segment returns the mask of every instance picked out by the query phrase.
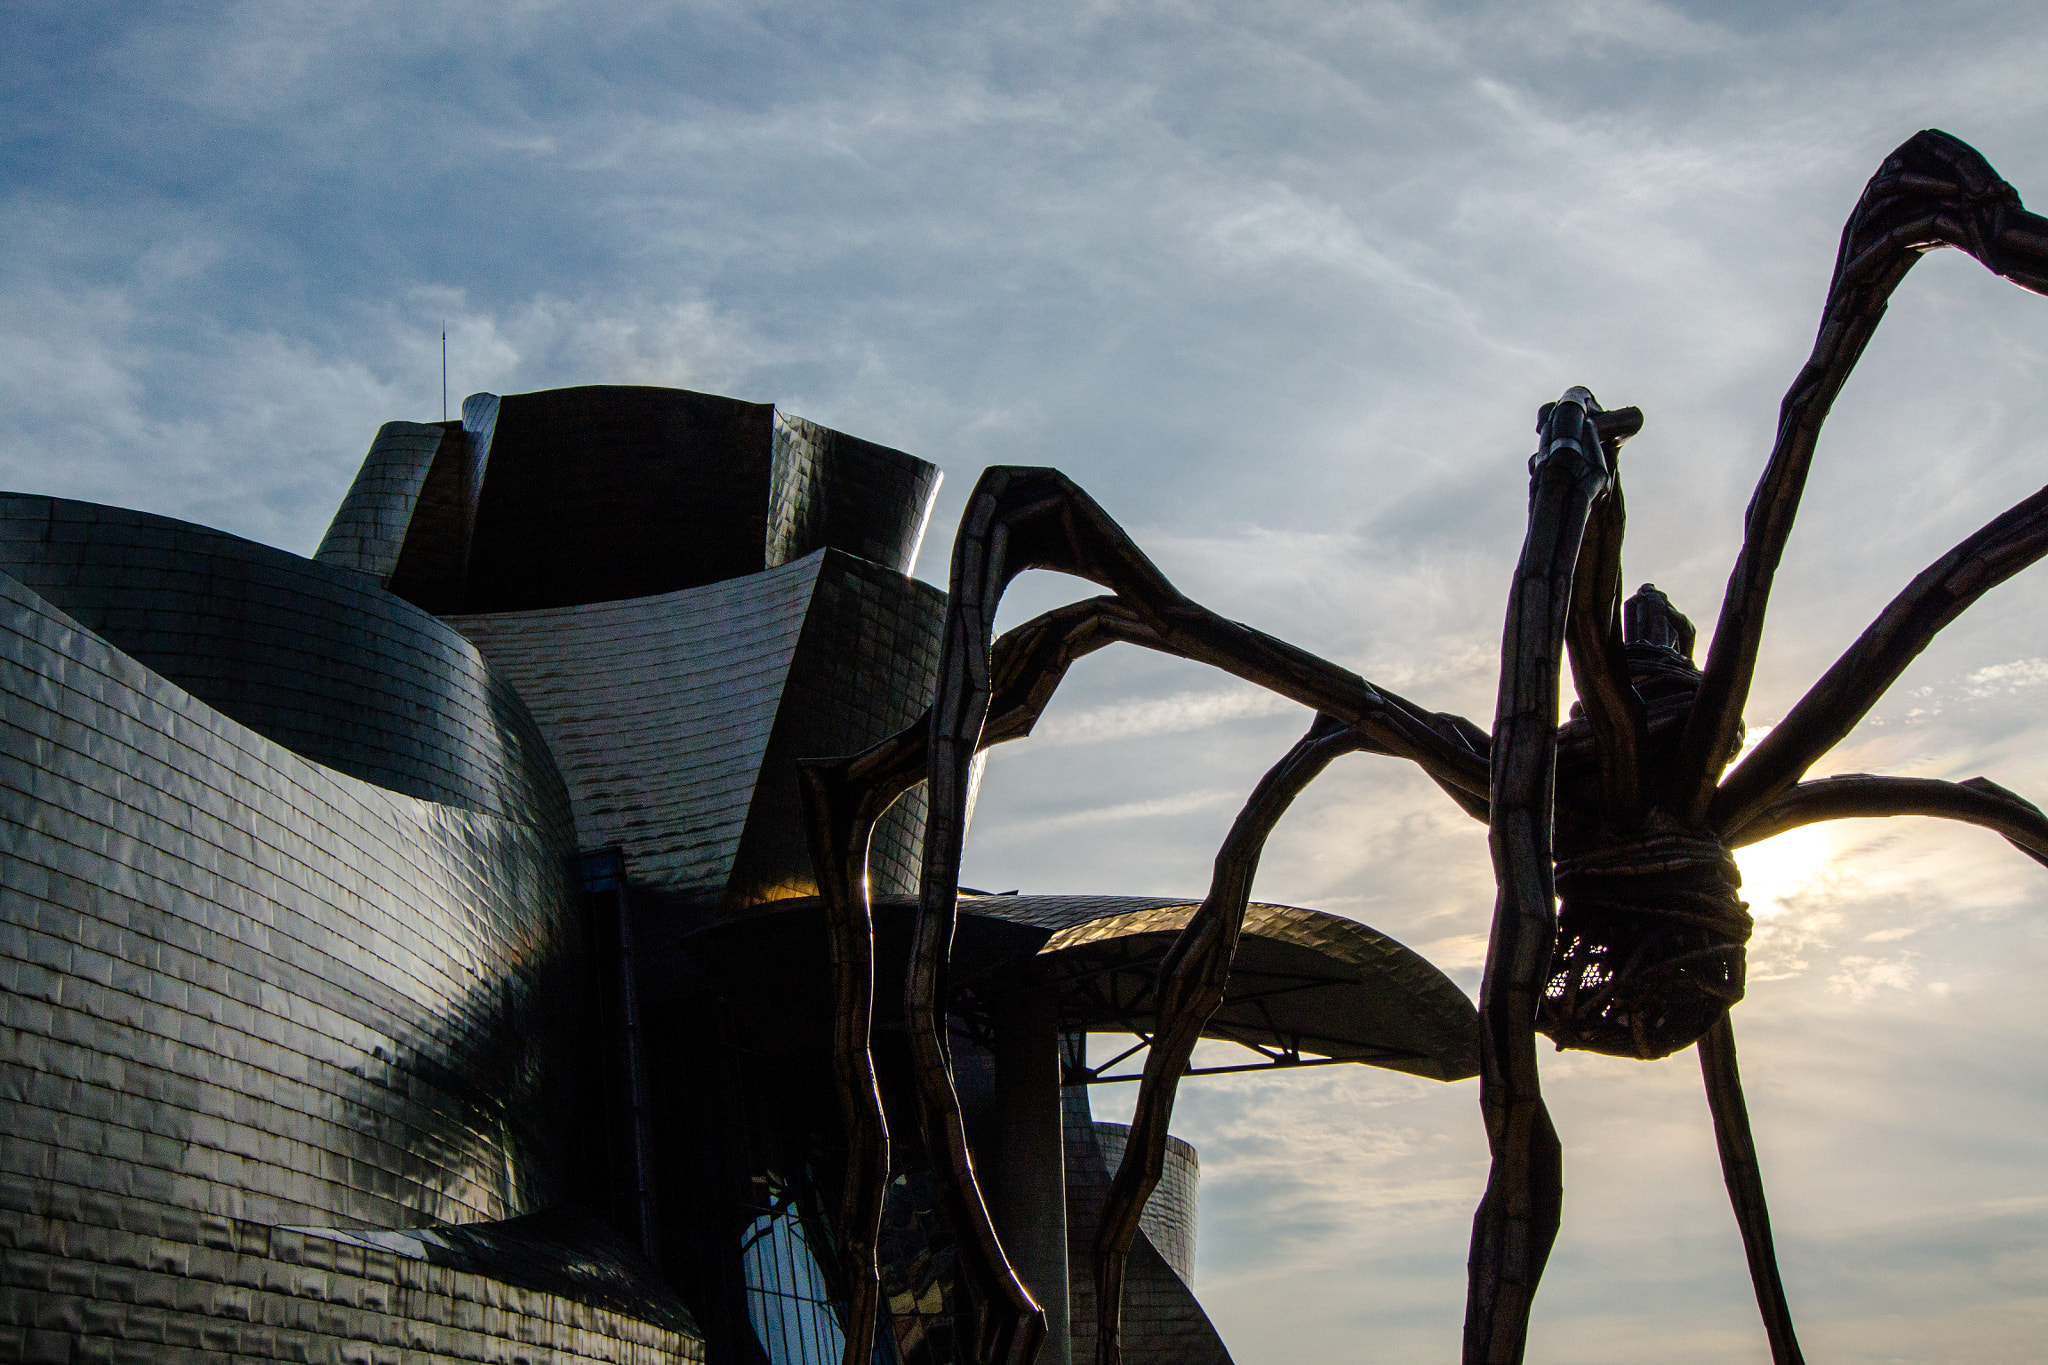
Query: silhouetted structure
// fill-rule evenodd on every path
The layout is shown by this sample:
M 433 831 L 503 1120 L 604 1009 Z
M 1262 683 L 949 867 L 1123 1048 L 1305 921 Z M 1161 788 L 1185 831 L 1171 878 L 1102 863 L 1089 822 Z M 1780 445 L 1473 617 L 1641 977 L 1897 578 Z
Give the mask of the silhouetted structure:
M 1815 349 L 1787 398 L 1704 669 L 1688 621 L 1651 587 L 1622 603 L 1619 449 L 1642 420 L 1575 387 L 1539 413 L 1527 535 L 1511 593 L 1494 727 L 1431 711 L 1185 598 L 1086 493 L 1052 469 L 987 470 L 962 517 L 945 598 L 909 578 L 938 474 L 923 463 L 749 403 L 663 390 L 600 388 L 465 401 L 461 422 L 386 425 L 313 562 L 140 512 L 0 495 L 4 1011 L 0 1350 L 42 1360 L 122 1353 L 352 1359 L 364 1344 L 415 1358 L 796 1361 L 1227 1360 L 1220 1340 L 1143 1227 L 1168 1163 L 1171 1105 L 1201 1037 L 1241 1041 L 1276 1066 L 1361 1061 L 1448 1080 L 1478 1072 L 1494 1168 L 1474 1229 L 1464 1353 L 1469 1365 L 1517 1362 L 1561 1207 L 1561 1151 L 1541 1099 L 1534 1038 L 1635 1058 L 1698 1045 L 1725 1173 L 1775 1360 L 1797 1363 L 1727 1018 L 1742 993 L 1750 923 L 1730 849 L 1818 819 L 1915 813 L 1982 824 L 2048 863 L 2048 816 L 1997 785 L 1854 775 L 1802 782 L 1937 632 L 1993 586 L 2048 554 L 2048 489 L 2012 508 L 1928 568 L 1733 771 L 1769 593 L 1824 419 L 1898 284 L 1922 252 L 1952 245 L 2029 290 L 2048 293 L 2048 226 L 1964 143 L 1924 131 L 1887 158 L 1846 226 Z M 1219 666 L 1313 708 L 1317 720 L 1250 794 L 1200 902 L 969 894 L 956 884 L 980 751 L 1027 735 L 1071 663 L 1108 643 L 1131 643 Z M 1410 759 L 1489 831 L 1499 892 L 1480 1010 L 1407 950 L 1357 924 L 1249 899 L 1263 843 L 1292 801 L 1334 758 L 1357 751 Z M 1111 1175 L 1072 1037 L 1115 1028 L 1149 1044 L 1134 1120 Z M 1109 590 L 993 638 L 1001 593 L 1028 568 L 1064 570 Z M 1559 672 L 1568 656 L 1583 708 L 1558 727 Z
M 1147 1200 L 1162 1175 L 1174 1094 L 1197 1040 L 1224 1008 L 1248 918 L 1250 886 L 1266 837 L 1296 795 L 1339 754 L 1367 752 L 1412 760 L 1467 813 L 1488 824 L 1498 893 L 1481 1002 L 1481 1101 L 1494 1164 L 1473 1228 L 1464 1356 L 1468 1365 L 1520 1362 L 1534 1292 L 1559 1224 L 1562 1151 L 1541 1099 L 1534 1038 L 1627 1057 L 1658 1058 L 1697 1042 L 1724 1170 L 1775 1361 L 1801 1359 L 1778 1274 L 1727 1012 L 1743 995 L 1749 919 L 1731 849 L 1815 820 L 1925 814 L 1984 825 L 2048 864 L 2048 816 L 1984 777 L 1961 783 L 1855 774 L 1802 783 L 1806 770 L 1850 731 L 1934 635 L 1989 589 L 2048 554 L 2048 488 L 2013 507 L 1927 568 L 1733 772 L 1768 599 L 1824 419 L 1907 270 L 1928 250 L 1955 246 L 2025 289 L 2048 294 L 2048 227 L 1974 150 L 1944 132 L 1922 131 L 1884 161 L 1845 227 L 1817 342 L 1783 403 L 1775 448 L 1755 495 L 1705 669 L 1693 665 L 1694 628 L 1650 585 L 1622 603 L 1619 449 L 1643 424 L 1637 409 L 1607 410 L 1576 386 L 1539 412 L 1527 536 L 1509 595 L 1494 728 L 1424 708 L 1293 645 L 1219 616 L 1182 595 L 1090 496 L 1055 469 L 995 468 L 983 473 L 956 536 L 936 697 L 926 716 L 862 754 L 806 768 L 813 838 L 839 962 L 836 1076 L 855 1170 L 841 1214 L 848 1285 L 872 1280 L 870 1240 L 888 1137 L 867 1079 L 877 1044 L 860 984 L 875 941 L 863 895 L 867 830 L 922 775 L 929 800 L 922 884 L 906 979 L 905 1012 L 929 1165 L 979 1302 L 976 1361 L 1030 1360 L 1047 1331 L 1046 1315 L 1005 1253 L 1006 1234 L 989 1215 L 944 1037 L 961 904 L 955 886 L 978 752 L 1027 733 L 1073 660 L 1110 642 L 1127 642 L 1211 664 L 1315 709 L 1316 722 L 1255 788 L 1217 856 L 1211 889 L 1159 966 L 1151 1050 L 1127 1147 L 1104 1204 L 1093 1252 L 1099 1365 L 1122 1359 L 1117 1313 Z M 994 637 L 993 620 L 1007 585 L 1029 569 L 1060 570 L 1109 590 Z M 1561 670 L 1568 655 L 1581 705 L 1557 726 Z
M 874 1293 L 862 1297 L 844 1276 L 849 1152 L 835 1078 L 835 945 L 806 837 L 799 760 L 860 751 L 914 724 L 935 695 L 946 599 L 910 574 L 939 477 L 930 465 L 755 404 L 654 388 L 592 388 L 466 400 L 461 422 L 385 425 L 312 561 L 151 514 L 0 494 L 6 742 L 0 758 L 0 964 L 8 991 L 0 1207 L 13 1250 L 0 1273 L 0 1352 L 38 1359 L 214 1357 L 770 1361 L 968 1359 L 979 1308 L 916 1121 L 918 1080 L 901 1010 L 925 832 L 923 793 L 895 802 L 863 843 L 882 975 L 874 1063 L 898 1140 L 883 1171 Z M 1074 1041 L 1089 1031 L 1152 1032 L 1159 966 L 1196 907 L 1167 899 L 967 895 L 945 1009 L 965 1116 L 1020 1270 L 1063 1327 L 1048 1359 L 1094 1339 L 1085 1255 L 1109 1183 Z M 1373 931 L 1310 910 L 1252 906 L 1236 975 L 1208 1030 L 1285 1065 L 1357 1060 L 1451 1080 L 1476 1070 L 1470 1003 L 1426 963 Z M 1125 1335 L 1133 1355 L 1160 1362 L 1229 1359 L 1188 1288 L 1194 1163 L 1167 1208 L 1170 1260 L 1138 1243 Z

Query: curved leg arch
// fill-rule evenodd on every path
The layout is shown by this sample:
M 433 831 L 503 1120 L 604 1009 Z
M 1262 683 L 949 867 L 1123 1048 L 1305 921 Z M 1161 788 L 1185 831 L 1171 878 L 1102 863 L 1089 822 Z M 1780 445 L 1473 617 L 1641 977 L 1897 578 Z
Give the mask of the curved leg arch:
M 1886 309 L 1889 297 L 1923 253 L 1941 246 L 1961 249 L 1998 274 L 2035 293 L 2048 293 L 2048 222 L 2022 208 L 2018 195 L 1973 148 L 1946 133 L 1926 129 L 1895 150 L 1872 177 L 1846 225 L 1813 351 L 1783 400 L 1773 451 L 1747 511 L 1744 544 L 1731 573 L 1705 667 L 1703 684 L 1683 738 L 1677 807 L 1686 825 L 1704 824 L 1722 768 L 1735 750 L 1761 639 L 1769 592 L 1792 527 L 1821 426 Z
M 1205 1027 L 1223 1002 L 1260 856 L 1267 838 L 1294 799 L 1336 758 L 1362 746 L 1347 726 L 1319 715 L 1307 734 L 1262 779 L 1239 814 L 1216 857 L 1210 889 L 1198 910 L 1176 939 L 1158 972 L 1158 1015 L 1124 1154 L 1112 1181 L 1095 1244 L 1095 1275 L 1098 1311 L 1097 1365 L 1119 1365 L 1121 1358 L 1121 1311 L 1125 1269 L 1143 1210 L 1163 1174 L 1168 1131 L 1178 1084 Z

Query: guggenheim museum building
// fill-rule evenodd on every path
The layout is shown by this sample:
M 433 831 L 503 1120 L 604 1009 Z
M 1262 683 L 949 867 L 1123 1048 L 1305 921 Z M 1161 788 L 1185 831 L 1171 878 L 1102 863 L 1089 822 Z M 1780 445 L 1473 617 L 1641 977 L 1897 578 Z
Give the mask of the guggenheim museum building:
M 385 424 L 312 559 L 146 512 L 14 492 L 0 495 L 0 1356 L 25 1361 L 579 1362 L 827 1365 L 845 1346 L 832 1223 L 840 1125 L 832 1106 L 826 938 L 799 809 L 797 760 L 854 753 L 913 723 L 931 702 L 945 594 L 911 576 L 940 477 L 934 466 L 759 404 L 663 388 L 591 387 L 467 399 L 459 422 Z M 952 1061 L 983 1185 L 1022 1276 L 1053 1324 L 1041 1361 L 1094 1360 L 1090 1247 L 1124 1130 L 1091 1120 L 1088 1092 L 1133 1070 L 1088 1063 L 1087 1034 L 1147 1037 L 1157 964 L 1196 906 L 1188 899 L 963 892 L 951 987 Z M 1357 1061 L 1448 1081 L 1476 1072 L 1476 1017 L 1464 994 L 1415 954 L 1360 924 L 1307 909 L 1255 903 L 1214 1036 L 1248 1046 L 1251 1066 Z M 880 972 L 874 1047 L 895 1144 L 881 1236 L 883 1289 L 877 1365 L 950 1365 L 972 1349 L 972 1305 L 919 1147 L 898 1001 L 925 814 L 915 791 L 877 829 L 870 860 Z M 1146 1214 L 1124 1303 L 1126 1361 L 1222 1363 L 1231 1357 L 1193 1294 L 1197 1157 L 1180 1143 Z M 1044 1059 L 1042 1068 L 997 1065 L 1005 1047 Z

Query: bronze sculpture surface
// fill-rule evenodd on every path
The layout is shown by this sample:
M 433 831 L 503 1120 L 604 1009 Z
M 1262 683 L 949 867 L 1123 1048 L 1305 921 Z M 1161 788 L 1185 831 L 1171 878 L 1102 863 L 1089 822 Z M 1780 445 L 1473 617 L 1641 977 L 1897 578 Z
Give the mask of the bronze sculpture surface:
M 1622 603 L 1620 446 L 1643 422 L 1575 387 L 1540 412 L 1525 542 L 1509 595 L 1493 729 L 1418 706 L 1300 648 L 1214 614 L 1180 594 L 1086 492 L 1052 469 L 991 468 L 975 488 L 955 543 L 937 698 L 925 719 L 862 755 L 807 764 L 807 811 L 838 978 L 835 1062 L 849 1153 L 839 1223 L 850 1303 L 847 1362 L 872 1352 L 874 1245 L 888 1144 L 868 1046 L 873 970 L 864 870 L 868 830 L 898 795 L 925 780 L 929 803 L 921 900 L 906 997 L 926 1148 L 981 1314 L 977 1361 L 1030 1361 L 1045 1320 L 1009 1265 L 981 1199 L 942 1040 L 970 766 L 981 748 L 1026 735 L 1072 661 L 1118 640 L 1210 664 L 1314 709 L 1315 724 L 1255 789 L 1218 854 L 1209 894 L 1160 970 L 1160 1022 L 1095 1252 L 1098 1303 L 1115 1306 L 1138 1215 L 1159 1175 L 1176 1084 L 1223 991 L 1263 842 L 1292 799 L 1338 754 L 1359 751 L 1410 759 L 1489 831 L 1498 894 L 1481 996 L 1481 1099 L 1493 1168 L 1472 1232 L 1464 1354 L 1467 1365 L 1521 1360 L 1532 1297 L 1560 1221 L 1560 1147 L 1542 1100 L 1534 1041 L 1646 1059 L 1697 1044 L 1727 1181 L 1776 1365 L 1801 1360 L 1778 1274 L 1727 1013 L 1742 996 L 1749 922 L 1731 849 L 1819 820 L 1914 813 L 1981 824 L 2048 864 L 2048 816 L 1997 784 L 1853 775 L 1802 782 L 1806 770 L 1849 732 L 1936 634 L 1985 592 L 2048 553 L 2048 488 L 1998 516 L 1919 575 L 1734 769 L 1770 588 L 1794 519 L 1822 423 L 1906 272 L 1929 249 L 1954 246 L 2023 288 L 2048 294 L 2048 228 L 1969 146 L 1928 130 L 1887 157 L 1847 221 L 1813 353 L 1788 392 L 1704 668 L 1692 664 L 1693 626 L 1650 586 Z M 1008 582 L 1033 567 L 1072 574 L 1110 590 L 993 638 L 995 607 Z M 1582 706 L 1557 726 L 1561 670 L 1569 664 Z M 1101 1365 L 1120 1359 L 1112 1307 L 1097 1338 Z

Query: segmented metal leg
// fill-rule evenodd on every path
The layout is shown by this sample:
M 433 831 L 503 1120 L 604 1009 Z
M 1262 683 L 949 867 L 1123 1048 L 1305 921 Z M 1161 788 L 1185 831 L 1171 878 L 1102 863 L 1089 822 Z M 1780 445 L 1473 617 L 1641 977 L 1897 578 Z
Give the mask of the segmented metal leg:
M 867 885 L 867 851 L 874 827 L 893 802 L 924 779 L 928 763 L 930 713 L 911 726 L 855 756 L 804 760 L 798 764 L 807 833 L 826 923 L 834 994 L 833 1073 L 841 1117 L 846 1169 L 835 1221 L 840 1276 L 848 1303 L 843 1365 L 868 1365 L 881 1310 L 877 1238 L 888 1181 L 890 1138 L 875 1073 L 872 1050 L 874 935 Z M 993 649 L 994 696 L 980 747 L 1027 735 L 1073 661 L 1118 640 L 1159 647 L 1148 628 L 1113 598 L 1094 598 L 1056 610 L 1005 633 Z
M 1689 828 L 1705 824 L 1723 766 L 1738 748 L 1743 712 L 1755 668 L 1770 590 L 1789 538 L 1822 424 L 1886 310 L 1889 297 L 1921 255 L 1938 247 L 1955 247 L 2030 292 L 2048 293 L 2048 222 L 2024 209 L 2017 194 L 1974 148 L 1943 132 L 1925 129 L 1893 151 L 1872 178 L 1843 230 L 1837 261 L 1812 353 L 1783 399 L 1773 452 L 1748 508 L 1744 544 L 1729 579 L 1699 693 L 1687 723 L 1673 786 L 1675 811 Z M 1768 782 L 1740 797 L 1742 801 L 1770 799 Z M 1776 771 L 1774 764 L 1758 764 L 1752 775 Z M 1781 743 L 1794 745 L 1793 731 Z
M 847 1302 L 842 1365 L 870 1365 L 880 1315 L 879 1231 L 890 1161 L 890 1137 L 873 1060 L 874 936 L 865 870 L 867 844 L 877 817 L 874 782 L 862 792 L 848 776 L 859 759 L 800 763 L 799 782 L 811 852 L 826 921 L 834 1003 L 832 1053 L 833 1079 L 841 1117 L 845 1164 L 835 1221 L 839 1271 Z
M 970 500 L 955 546 L 937 695 L 926 720 L 858 757 L 814 762 L 805 788 L 814 853 L 833 931 L 840 991 L 836 1046 L 865 1054 L 872 978 L 872 925 L 861 898 L 868 833 L 890 800 L 915 783 L 919 765 L 930 787 L 923 876 L 904 1003 L 923 1132 L 939 1196 L 982 1315 L 976 1361 L 1029 1360 L 1043 1331 L 1043 1317 L 1008 1264 L 976 1182 L 945 1047 L 943 1027 L 970 765 L 978 749 L 1025 733 L 1069 662 L 1101 644 L 1119 638 L 1216 666 L 1327 713 L 1354 734 L 1358 748 L 1414 760 L 1469 813 L 1485 818 L 1488 762 L 1476 743 L 1485 735 L 1460 717 L 1433 714 L 1297 647 L 1219 616 L 1182 596 L 1092 499 L 1055 470 L 1000 468 L 987 470 Z M 991 622 L 1007 582 L 1029 568 L 1053 569 L 1100 584 L 1118 594 L 1057 612 L 1004 638 L 1014 648 L 991 647 Z M 850 1055 L 836 1062 L 850 1143 L 869 1149 L 848 1161 L 850 1174 L 871 1186 L 887 1137 L 867 1093 L 872 1061 Z M 850 1191 L 843 1209 L 851 1235 L 864 1238 L 880 1206 L 872 1190 Z M 847 1264 L 865 1282 L 870 1270 L 857 1254 Z
M 1542 443 L 1533 462 L 1528 533 L 1510 592 L 1491 760 L 1490 839 L 1497 885 L 1496 909 L 1481 994 L 1481 1104 L 1493 1159 L 1487 1191 L 1474 1218 L 1464 1348 L 1465 1365 L 1516 1365 L 1523 1357 L 1531 1301 L 1557 1230 L 1561 1211 L 1561 1152 L 1541 1096 L 1535 1046 L 1537 1013 L 1556 934 L 1551 846 L 1559 689 L 1574 574 L 1592 505 L 1612 479 L 1601 419 L 1617 433 L 1640 426 L 1640 414 L 1627 409 L 1604 415 L 1585 389 L 1573 388 L 1538 420 Z
M 1720 785 L 1709 807 L 1709 823 L 1720 829 L 1739 828 L 1791 788 L 1809 767 L 1848 735 L 1935 636 L 1987 592 L 2048 555 L 2048 488 L 2041 489 L 1988 523 L 1916 577 Z
M 1176 1088 L 1204 1028 L 1224 999 L 1258 863 L 1267 838 L 1292 801 L 1338 756 L 1359 750 L 1361 741 L 1341 722 L 1319 715 L 1308 733 L 1266 774 L 1243 808 L 1216 857 L 1209 893 L 1160 966 L 1157 992 L 1158 1016 L 1125 1151 L 1109 1191 L 1095 1244 L 1098 1365 L 1120 1365 L 1122 1293 L 1129 1253 L 1147 1202 L 1162 1176 Z
M 1742 1236 L 1755 1293 L 1766 1328 L 1775 1365 L 1803 1365 L 1776 1260 L 1764 1192 L 1738 1072 L 1732 1026 L 1725 1015 L 1699 1041 L 1698 1050 L 1726 1184 Z

